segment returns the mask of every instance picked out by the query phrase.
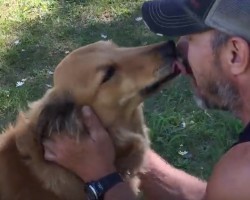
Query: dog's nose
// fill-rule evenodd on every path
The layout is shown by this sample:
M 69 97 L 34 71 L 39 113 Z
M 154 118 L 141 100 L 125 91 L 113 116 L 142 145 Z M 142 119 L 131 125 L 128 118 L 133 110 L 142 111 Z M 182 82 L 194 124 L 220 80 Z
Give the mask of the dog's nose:
M 177 58 L 177 54 L 175 42 L 171 40 L 170 41 L 163 43 L 160 47 L 159 46 L 157 50 L 159 51 L 163 58 L 169 58 L 173 59 L 171 58 L 175 59 Z

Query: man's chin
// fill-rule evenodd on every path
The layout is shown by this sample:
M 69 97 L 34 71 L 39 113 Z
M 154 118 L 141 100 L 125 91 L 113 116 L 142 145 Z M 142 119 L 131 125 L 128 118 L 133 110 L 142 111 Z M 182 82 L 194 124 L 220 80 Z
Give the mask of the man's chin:
M 194 99 L 198 107 L 205 110 L 208 109 L 209 109 L 209 107 L 208 103 L 205 98 L 201 95 L 200 91 L 197 86 L 195 81 L 191 82 L 193 83 L 194 95 Z
M 199 96 L 198 95 L 194 95 L 194 99 L 198 107 L 205 110 L 208 109 L 208 106 L 205 100 L 204 102 L 204 99 L 203 99 Z
M 200 96 L 196 94 L 194 95 L 194 99 L 198 107 L 205 110 L 209 109 L 216 110 L 220 110 L 227 111 L 230 109 L 226 106 L 222 106 L 217 104 L 210 101 L 209 101 L 203 97 Z

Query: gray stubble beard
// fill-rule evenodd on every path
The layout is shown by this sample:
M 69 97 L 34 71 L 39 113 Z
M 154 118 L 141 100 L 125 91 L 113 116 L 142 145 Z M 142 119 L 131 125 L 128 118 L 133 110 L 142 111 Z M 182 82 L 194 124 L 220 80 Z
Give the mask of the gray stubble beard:
M 238 111 L 240 107 L 241 103 L 239 92 L 237 90 L 231 83 L 227 82 L 218 81 L 215 83 L 211 83 L 209 84 L 213 87 L 209 89 L 208 90 L 210 94 L 211 95 L 216 96 L 220 101 L 220 105 L 219 105 L 215 102 L 213 102 L 205 97 L 197 95 L 197 94 L 194 95 L 194 99 L 196 103 L 199 108 L 207 110 L 208 109 L 215 109 L 232 112 L 234 115 L 238 115 Z

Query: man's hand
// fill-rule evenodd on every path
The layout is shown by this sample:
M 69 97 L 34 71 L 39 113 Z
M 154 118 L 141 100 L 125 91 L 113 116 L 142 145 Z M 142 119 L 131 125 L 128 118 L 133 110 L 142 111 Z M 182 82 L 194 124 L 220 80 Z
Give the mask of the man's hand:
M 46 160 L 54 162 L 72 171 L 82 178 L 86 182 L 97 180 L 115 171 L 114 162 L 115 156 L 114 147 L 110 138 L 106 130 L 105 130 L 97 117 L 89 107 L 84 107 L 82 111 L 83 111 L 83 122 L 89 131 L 89 135 L 82 137 L 78 140 L 75 138 L 63 135 L 54 135 L 50 138 L 44 141 L 45 154 L 44 155 Z

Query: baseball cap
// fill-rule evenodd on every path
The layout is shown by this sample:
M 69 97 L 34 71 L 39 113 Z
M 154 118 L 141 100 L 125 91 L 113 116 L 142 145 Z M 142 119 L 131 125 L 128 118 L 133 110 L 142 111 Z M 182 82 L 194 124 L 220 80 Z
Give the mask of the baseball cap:
M 142 15 L 144 20 L 146 24 L 153 32 L 169 36 L 179 36 L 191 34 L 205 31 L 213 28 L 221 31 L 226 33 L 230 35 L 236 35 L 244 38 L 250 42 L 250 0 L 154 0 L 144 2 L 142 9 Z

